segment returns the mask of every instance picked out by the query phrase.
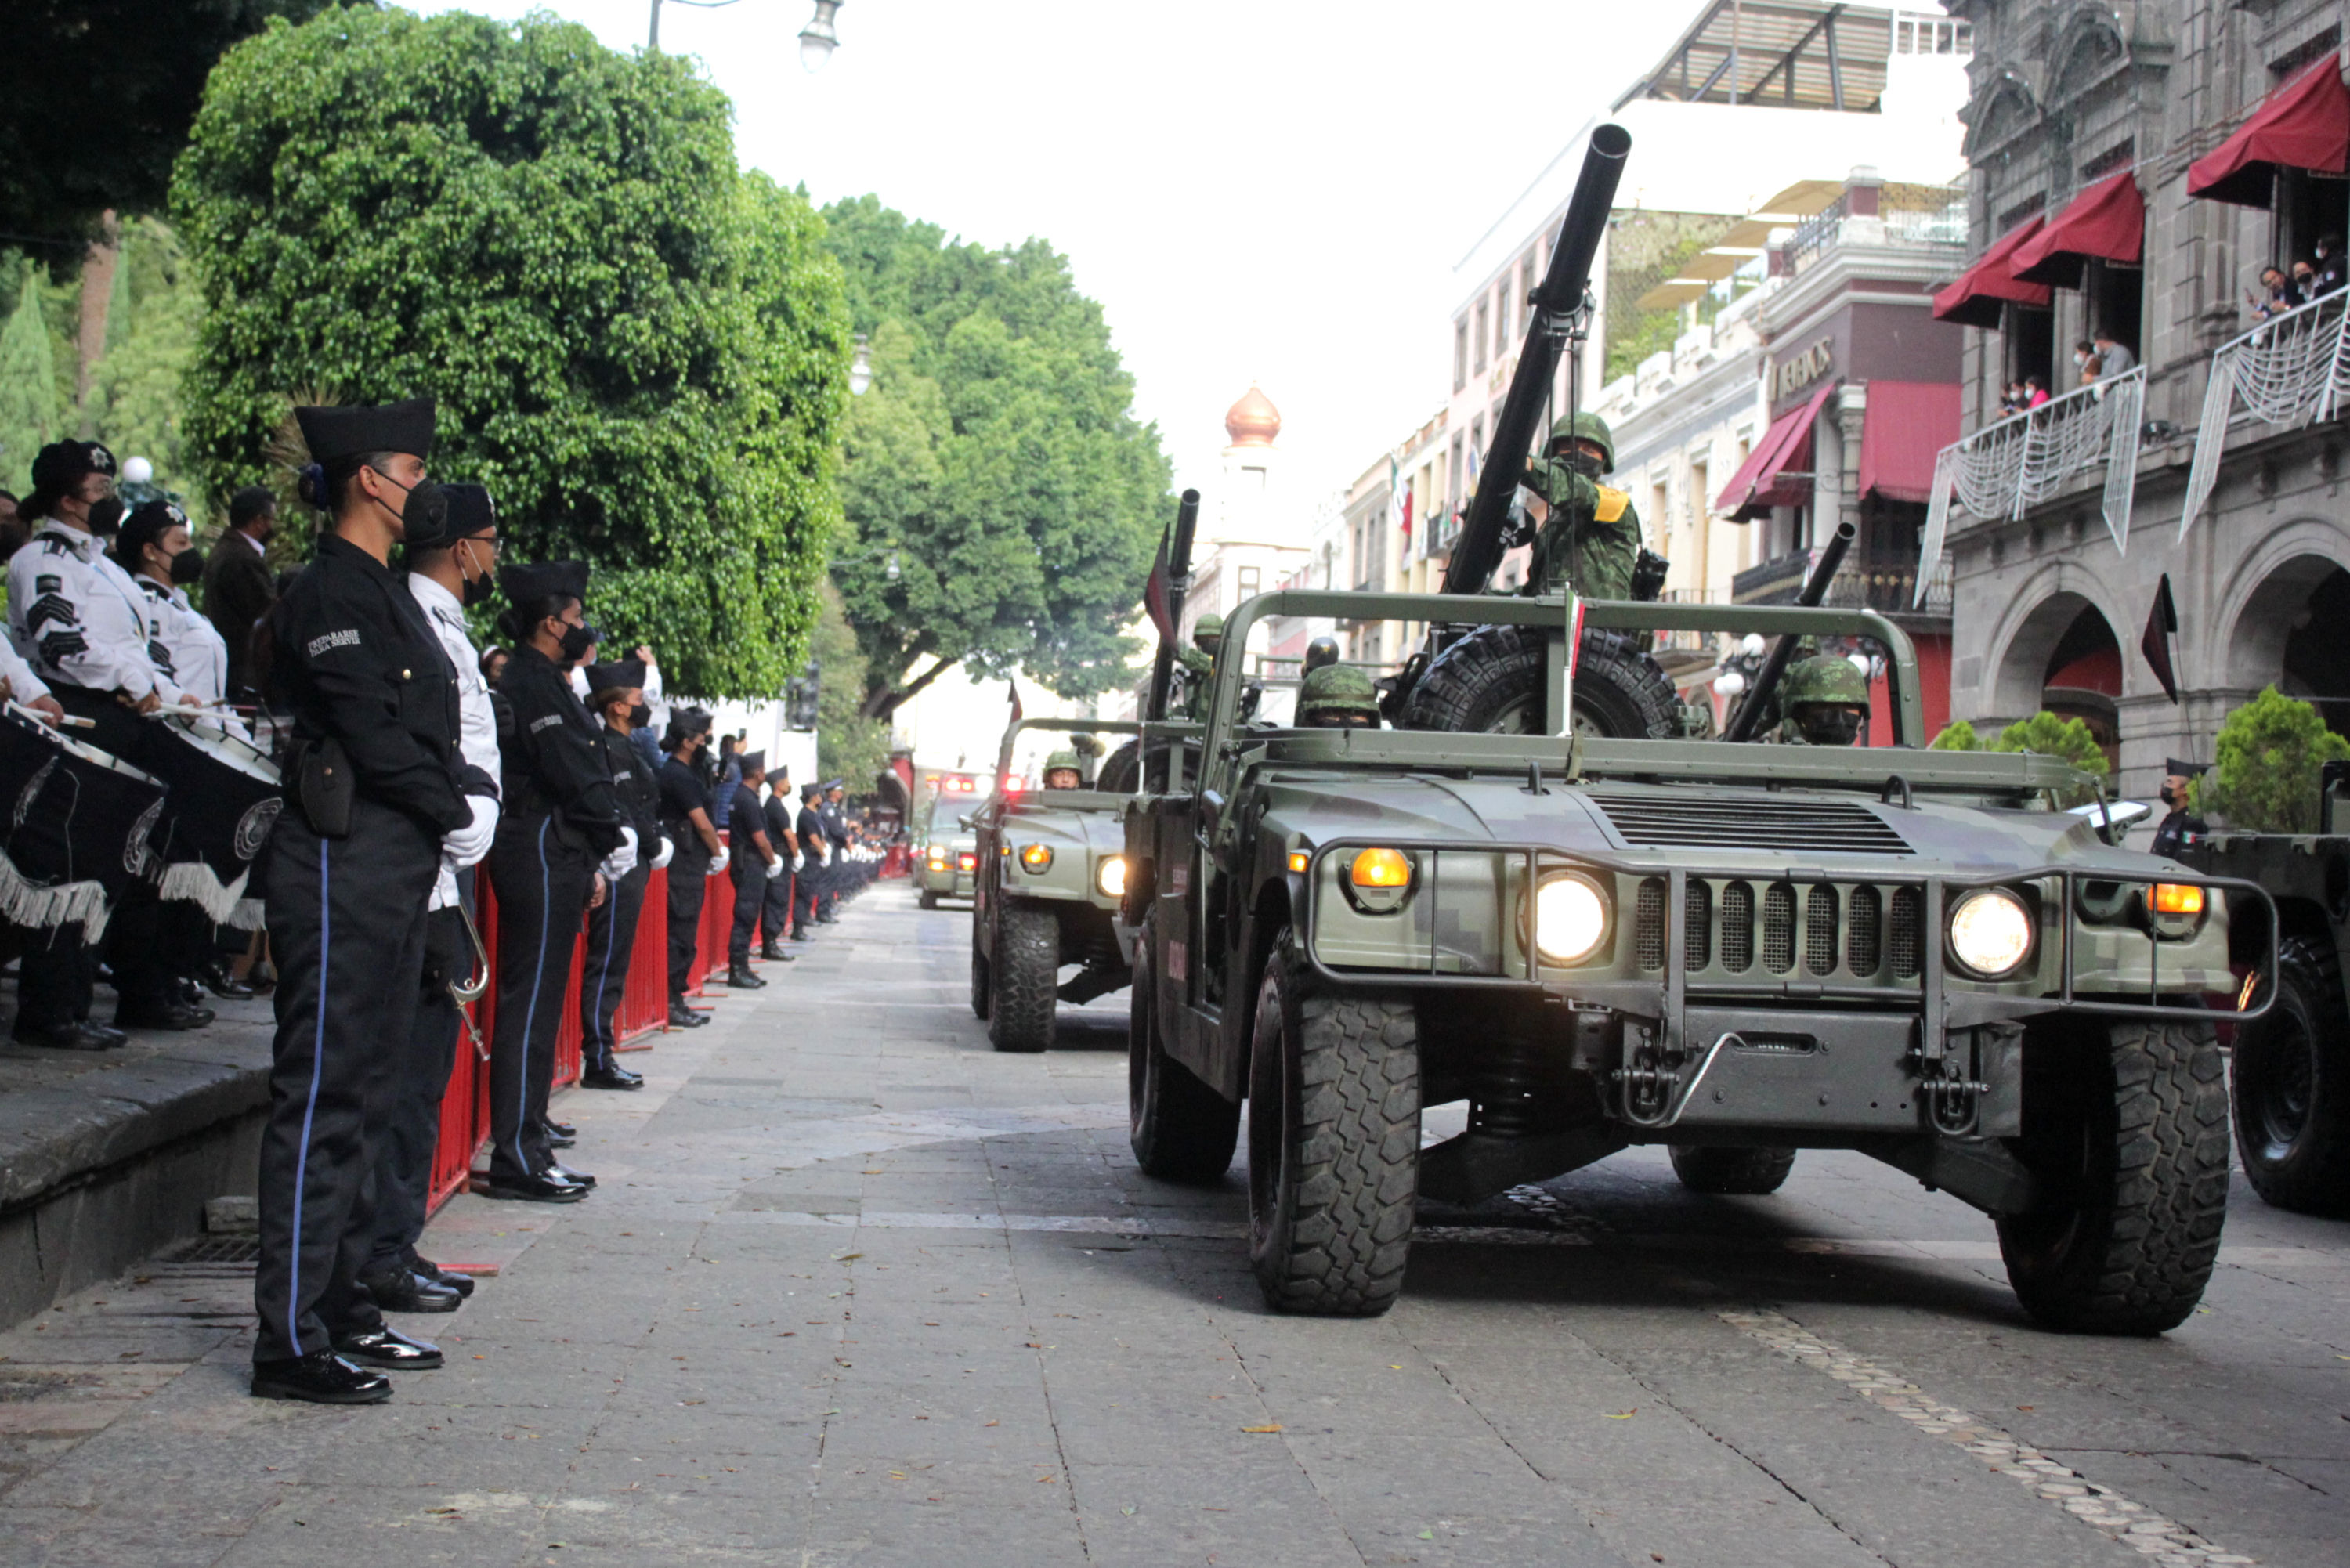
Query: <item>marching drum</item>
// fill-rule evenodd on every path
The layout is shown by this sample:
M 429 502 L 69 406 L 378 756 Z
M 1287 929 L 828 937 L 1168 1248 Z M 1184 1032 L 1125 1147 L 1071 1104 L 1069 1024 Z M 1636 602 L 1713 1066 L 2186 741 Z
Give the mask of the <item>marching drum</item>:
M 11 805 L 0 868 L 0 914 L 19 924 L 36 929 L 79 922 L 88 942 L 102 935 L 112 904 L 149 869 L 150 839 L 163 812 L 164 788 L 161 782 L 109 754 L 60 734 L 11 703 L 0 720 L 0 789 Z
M 244 897 L 251 867 L 265 845 L 284 803 L 279 771 L 268 757 L 218 719 L 172 713 L 164 710 L 147 758 L 169 787 L 168 803 L 151 840 L 161 860 L 160 898 L 196 903 L 216 922 L 251 929 L 263 922 L 260 900 Z

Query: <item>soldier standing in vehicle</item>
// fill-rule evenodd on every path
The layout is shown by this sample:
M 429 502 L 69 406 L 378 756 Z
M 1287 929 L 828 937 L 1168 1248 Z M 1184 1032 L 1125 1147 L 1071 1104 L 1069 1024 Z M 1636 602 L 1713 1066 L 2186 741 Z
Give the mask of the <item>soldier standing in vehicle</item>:
M 1072 749 L 1052 753 L 1046 760 L 1044 770 L 1044 787 L 1048 790 L 1076 790 L 1083 787 L 1082 770 L 1078 756 Z
M 1194 716 L 1194 696 L 1204 689 L 1212 674 L 1214 660 L 1223 633 L 1223 617 L 1211 612 L 1200 617 L 1193 627 L 1193 646 L 1179 646 L 1175 656 L 1183 671 L 1182 691 L 1170 705 L 1170 717 Z
M 2169 810 L 2159 825 L 2148 852 L 2158 856 L 2175 857 L 2199 841 L 2209 830 L 2204 818 L 2190 814 L 2189 807 L 2195 782 L 2207 767 L 2177 758 L 2168 758 L 2159 797 Z
M 1528 594 L 1555 592 L 1569 585 L 1585 598 L 1626 599 L 1633 598 L 1633 576 L 1643 536 L 1642 523 L 1628 493 L 1597 483 L 1614 463 L 1612 435 L 1605 421 L 1595 413 L 1580 412 L 1555 423 L 1545 455 L 1528 463 L 1524 483 L 1544 500 L 1548 512 L 1534 541 L 1534 556 L 1524 590 Z
M 1295 722 L 1299 727 L 1377 729 L 1381 718 L 1377 690 L 1369 676 L 1357 668 L 1329 663 L 1315 669 L 1301 686 Z
M 1847 658 L 1823 653 L 1797 663 L 1785 679 L 1783 701 L 1786 714 L 1777 737 L 1781 743 L 1839 747 L 1852 746 L 1866 729 L 1869 710 L 1867 680 Z

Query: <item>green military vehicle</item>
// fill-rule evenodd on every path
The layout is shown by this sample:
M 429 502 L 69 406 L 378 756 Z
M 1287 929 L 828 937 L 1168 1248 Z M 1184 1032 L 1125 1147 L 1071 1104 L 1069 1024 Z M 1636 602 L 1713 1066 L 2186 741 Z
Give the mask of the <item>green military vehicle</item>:
M 1042 1052 L 1053 1044 L 1060 1002 L 1081 1003 L 1127 985 L 1131 935 L 1117 923 L 1125 883 L 1123 815 L 1136 783 L 1138 749 L 1130 742 L 1092 773 L 1101 747 L 1054 753 L 1035 790 L 1010 788 L 1014 740 L 1024 732 L 1072 732 L 1079 742 L 1101 734 L 1139 736 L 1139 725 L 1127 722 L 1037 719 L 1017 721 L 1004 732 L 993 794 L 973 816 L 979 865 L 972 936 L 972 1005 L 999 1052 Z M 1063 982 L 1058 971 L 1066 964 L 1083 965 L 1081 972 Z
M 1360 1315 L 1385 1311 L 1401 1289 L 1419 1198 L 1463 1205 L 1571 1171 L 1633 1145 L 1664 1145 L 1683 1184 L 1708 1194 L 1773 1191 L 1804 1147 L 1861 1151 L 1993 1216 L 2013 1289 L 2033 1316 L 2068 1331 L 2157 1334 L 2190 1314 L 2215 1262 L 2230 1171 L 2224 1074 L 2208 998 L 2257 1019 L 2274 965 L 2269 901 L 2251 883 L 2193 875 L 2117 846 L 2112 825 L 2066 809 L 2091 782 L 2054 758 L 1925 750 L 1922 691 L 1908 636 L 1876 613 L 1815 608 L 1840 550 L 1834 545 L 1796 606 L 1701 606 L 1482 594 L 1503 542 L 1505 484 L 1531 446 L 1560 342 L 1571 339 L 1607 209 L 1628 137 L 1602 127 L 1568 214 L 1442 595 L 1277 591 L 1233 607 L 1201 702 L 1184 722 L 1145 724 L 1170 761 L 1127 813 L 1127 925 L 1134 929 L 1129 1044 L 1130 1142 L 1146 1174 L 1205 1181 L 1229 1168 L 1247 1101 L 1249 1253 L 1265 1299 L 1279 1311 Z M 1384 709 L 1403 729 L 1274 726 L 1252 719 L 1244 696 L 1251 631 L 1270 617 L 1428 626 L 1428 645 L 1392 677 Z M 1799 640 L 1871 645 L 1884 662 L 1894 747 L 1750 743 Z M 1720 740 L 1651 681 L 1646 647 L 1672 631 L 1717 639 L 1762 633 L 1778 642 Z M 1466 1101 L 1467 1131 L 1423 1150 L 1422 1107 Z
M 2350 1216 L 2350 999 L 2345 998 L 2345 975 L 2350 972 L 2350 836 L 2338 826 L 2350 764 L 2328 763 L 2322 774 L 2317 834 L 2313 836 L 2216 831 L 2183 847 L 2178 860 L 2202 872 L 2256 881 L 2275 900 L 2281 929 L 2276 1000 L 2265 1016 L 2236 1026 L 2231 1074 L 2237 1146 L 2248 1179 L 2263 1199 L 2280 1208 L 2328 1216 Z
M 975 895 L 979 860 L 977 835 L 967 830 L 946 833 L 933 831 L 916 858 L 913 876 L 920 909 L 936 910 L 941 898 L 972 898 Z

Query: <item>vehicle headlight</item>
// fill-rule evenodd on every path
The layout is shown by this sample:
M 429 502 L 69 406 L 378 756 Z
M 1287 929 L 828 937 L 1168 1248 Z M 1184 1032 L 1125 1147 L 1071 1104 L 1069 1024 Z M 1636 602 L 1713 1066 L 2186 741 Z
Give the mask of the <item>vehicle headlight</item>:
M 1049 868 L 1054 857 L 1054 850 L 1048 846 L 1038 843 L 1024 846 L 1018 853 L 1018 857 L 1024 869 L 1033 874 L 1042 874 Z
M 1097 890 L 1105 896 L 1122 898 L 1126 889 L 1127 880 L 1127 867 L 1123 857 L 1115 855 L 1103 857 L 1096 868 L 1095 880 Z
M 1579 962 L 1599 949 L 1607 935 L 1609 912 L 1607 898 L 1595 883 L 1581 875 L 1568 874 L 1551 877 L 1539 885 L 1534 899 L 1534 944 L 1544 960 L 1561 966 Z
M 1416 877 L 1416 865 L 1410 857 L 1394 848 L 1378 846 L 1363 849 L 1352 857 L 1343 886 L 1349 900 L 1363 914 L 1390 914 L 1401 909 L 1411 893 Z
M 1966 893 L 1958 898 L 1949 918 L 1949 943 L 1951 955 L 1962 968 L 1983 979 L 2001 979 L 2020 968 L 2032 953 L 2034 918 L 2022 898 L 2005 888 L 1984 888 Z

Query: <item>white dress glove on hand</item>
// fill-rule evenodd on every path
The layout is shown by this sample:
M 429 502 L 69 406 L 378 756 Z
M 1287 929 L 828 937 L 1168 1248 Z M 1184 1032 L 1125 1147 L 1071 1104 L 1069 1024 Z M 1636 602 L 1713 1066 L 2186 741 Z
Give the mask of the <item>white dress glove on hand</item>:
M 616 882 L 632 871 L 638 861 L 639 836 L 633 827 L 623 826 L 620 829 L 623 842 L 604 859 L 599 869 L 608 881 Z
M 712 857 L 707 875 L 714 877 L 723 873 L 727 868 L 730 859 L 730 852 L 727 846 L 722 845 Z
M 474 866 L 485 857 L 493 845 L 500 815 L 500 803 L 493 797 L 476 794 L 465 797 L 473 815 L 467 826 L 449 832 L 442 836 L 442 862 L 452 871 Z
M 651 868 L 657 870 L 665 868 L 672 858 L 676 848 L 675 841 L 664 834 L 660 838 L 659 850 L 651 861 Z

